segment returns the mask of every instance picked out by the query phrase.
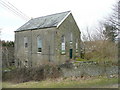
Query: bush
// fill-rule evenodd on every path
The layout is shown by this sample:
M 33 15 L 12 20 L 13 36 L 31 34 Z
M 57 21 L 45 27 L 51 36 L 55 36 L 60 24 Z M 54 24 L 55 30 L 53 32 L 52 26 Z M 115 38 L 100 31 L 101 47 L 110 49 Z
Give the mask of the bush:
M 90 60 L 94 60 L 94 59 L 99 62 L 104 62 L 109 61 L 115 63 L 117 63 L 118 52 L 116 51 L 118 51 L 118 47 L 117 44 L 106 40 L 100 40 L 98 41 L 91 41 L 85 42 L 85 50 L 84 59 Z
M 56 78 L 60 77 L 62 73 L 61 72 L 61 71 L 58 66 L 54 66 L 46 65 L 44 66 L 37 67 L 25 68 L 17 68 L 9 72 L 3 72 L 3 76 L 2 77 L 3 81 L 8 81 L 18 83 L 32 81 L 39 81 L 49 78 Z

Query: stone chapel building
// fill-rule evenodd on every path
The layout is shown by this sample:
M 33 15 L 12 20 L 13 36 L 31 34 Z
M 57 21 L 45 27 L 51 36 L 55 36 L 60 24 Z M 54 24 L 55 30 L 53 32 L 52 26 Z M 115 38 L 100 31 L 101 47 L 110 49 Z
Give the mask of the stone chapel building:
M 71 12 L 72 11 L 68 11 L 66 12 L 65 12 L 49 15 L 36 18 L 30 20 L 22 26 L 15 31 L 15 62 L 16 66 L 37 66 L 45 64 L 47 62 L 51 62 L 57 64 L 61 64 L 66 62 L 66 60 L 74 60 L 76 56 L 77 57 L 80 57 L 80 44 L 81 40 L 80 38 L 81 34 L 79 29 L 75 21 Z

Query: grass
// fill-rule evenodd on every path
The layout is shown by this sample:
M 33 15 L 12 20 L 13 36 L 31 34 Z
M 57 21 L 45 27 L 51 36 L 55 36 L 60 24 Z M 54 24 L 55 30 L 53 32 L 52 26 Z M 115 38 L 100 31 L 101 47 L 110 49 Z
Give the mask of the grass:
M 76 58 L 76 61 L 88 61 L 88 60 L 80 58 Z
M 76 61 L 78 61 L 89 62 L 87 61 L 92 62 L 97 62 L 101 59 L 98 58 L 92 59 L 89 60 L 80 58 L 76 58 Z
M 11 67 L 3 68 L 2 67 L 2 71 L 10 71 L 15 69 L 17 67 L 13 66 L 9 66 Z
M 38 81 L 33 81 L 22 83 L 14 84 L 16 83 L 4 82 L 2 84 L 3 88 L 118 88 L 117 86 L 118 80 L 119 79 L 114 77 L 114 78 L 101 77 L 97 77 L 85 78 L 86 77 L 82 78 L 76 78 L 70 77 L 72 78 L 65 78 L 67 79 L 61 78 L 60 78 L 52 80 L 53 79 L 48 79 L 44 81 L 40 81 L 36 82 Z

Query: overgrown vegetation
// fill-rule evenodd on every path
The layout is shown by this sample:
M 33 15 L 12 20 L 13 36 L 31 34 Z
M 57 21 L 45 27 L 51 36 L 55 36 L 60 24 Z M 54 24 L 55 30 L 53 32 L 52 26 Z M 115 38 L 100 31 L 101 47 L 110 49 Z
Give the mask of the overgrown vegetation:
M 14 42 L 12 41 L 3 41 L 5 40 L 1 41 L 2 43 L 2 67 L 4 68 L 8 68 L 14 66 Z
M 99 62 L 109 62 L 116 63 L 116 65 L 118 60 L 117 47 L 118 47 L 116 43 L 111 42 L 107 41 L 103 41 L 99 40 L 101 41 L 91 41 L 85 42 L 85 50 L 83 51 L 85 51 L 84 55 L 84 59 L 91 60 Z
M 2 46 L 5 47 L 14 47 L 14 42 L 12 41 L 4 41 L 3 39 L 2 44 Z
M 118 23 L 118 15 L 120 14 L 118 8 L 120 8 L 120 5 L 118 5 L 119 1 L 120 0 L 117 0 L 115 5 L 113 7 L 113 13 L 108 16 L 109 17 L 103 18 L 106 20 L 102 21 L 99 21 L 99 22 L 98 26 L 95 27 L 91 29 L 91 28 L 86 27 L 86 31 L 85 29 L 84 32 L 82 36 L 83 41 L 82 46 L 83 47 L 82 50 L 82 58 L 89 60 L 97 61 L 101 63 L 102 62 L 109 62 L 117 64 L 118 62 L 118 44 L 119 36 L 120 36 L 118 32 L 120 31 L 120 27 L 119 29 L 120 23 Z M 94 33 L 93 33 L 90 31 L 94 30 Z
M 45 65 L 43 66 L 38 67 L 24 68 L 16 68 L 15 70 L 15 68 L 11 70 L 6 72 L 4 70 L 3 73 L 2 77 L 3 81 L 8 81 L 18 83 L 22 82 L 35 81 L 39 81 L 44 80 L 48 78 L 56 78 L 60 77 L 62 73 L 61 73 L 60 69 L 56 66 Z

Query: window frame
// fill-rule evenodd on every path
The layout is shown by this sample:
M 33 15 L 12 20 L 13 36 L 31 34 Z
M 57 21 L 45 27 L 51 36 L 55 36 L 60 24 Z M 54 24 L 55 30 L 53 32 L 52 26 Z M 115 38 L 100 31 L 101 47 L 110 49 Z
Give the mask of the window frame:
M 76 45 L 76 54 L 78 51 L 78 38 L 76 41 L 75 47 Z
M 25 49 L 28 48 L 28 37 L 25 36 L 24 39 L 24 47 Z
M 74 43 L 73 42 L 73 33 L 71 31 L 70 36 L 70 44 Z
M 70 36 L 70 40 L 72 43 L 73 39 L 73 35 L 71 31 Z
M 65 44 L 66 46 L 65 41 L 65 35 L 62 35 L 61 38 L 61 54 L 65 54 L 66 52 L 66 47 Z
M 40 36 L 37 36 L 37 53 L 42 53 L 42 48 L 43 44 L 42 46 L 42 40 Z M 39 52 L 39 50 L 40 50 L 40 51 Z

